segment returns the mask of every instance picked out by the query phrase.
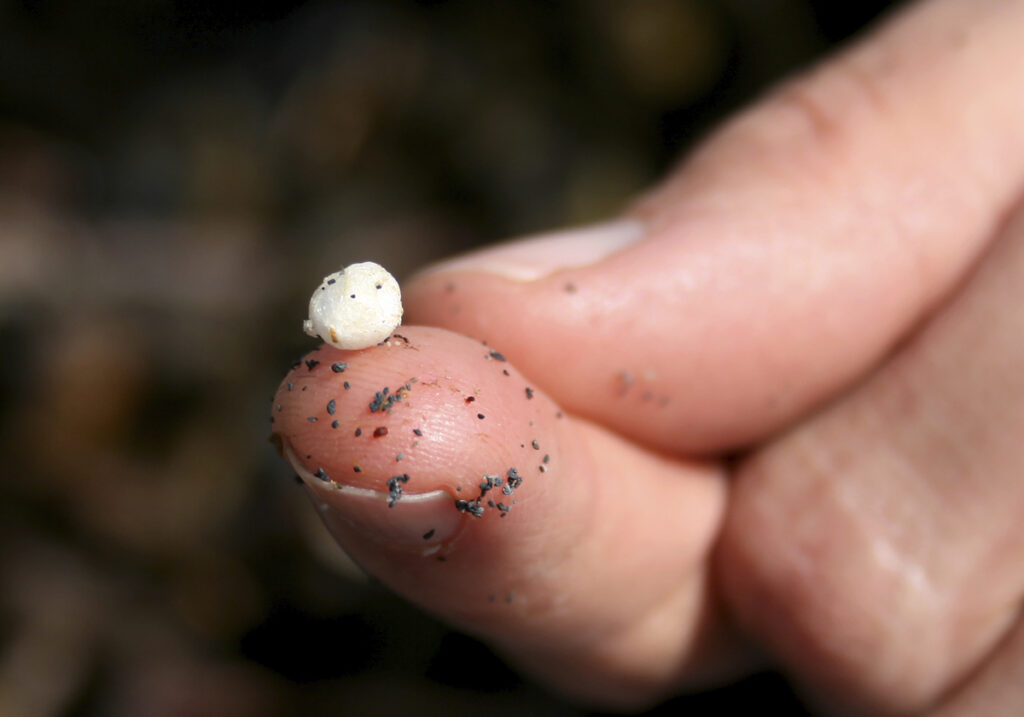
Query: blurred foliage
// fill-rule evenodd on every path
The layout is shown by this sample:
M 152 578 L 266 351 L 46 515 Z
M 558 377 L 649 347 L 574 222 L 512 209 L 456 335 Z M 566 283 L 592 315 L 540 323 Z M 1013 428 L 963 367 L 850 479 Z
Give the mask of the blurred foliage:
M 265 440 L 267 400 L 289 359 L 311 345 L 298 331 L 309 289 L 329 267 L 363 259 L 377 260 L 402 275 L 431 260 L 497 237 L 608 217 L 658 176 L 718 119 L 869 21 L 887 2 L 840 4 L 817 0 L 644 0 L 210 3 L 199 0 L 0 0 L 0 715 L 539 714 L 581 714 L 513 675 L 481 644 L 453 633 L 357 576 L 332 545 Z M 675 701 L 663 709 L 717 714 L 750 698 L 799 710 L 782 681 L 763 675 L 730 690 Z

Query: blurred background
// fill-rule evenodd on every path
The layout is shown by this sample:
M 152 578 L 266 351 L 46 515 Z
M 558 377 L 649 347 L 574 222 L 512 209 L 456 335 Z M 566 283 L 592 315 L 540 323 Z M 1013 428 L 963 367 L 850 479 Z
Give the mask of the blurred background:
M 440 624 L 354 573 L 331 544 L 288 468 L 267 443 L 269 398 L 290 361 L 314 345 L 299 331 L 310 290 L 328 269 L 356 260 L 375 259 L 401 277 L 426 262 L 502 237 L 610 217 L 726 114 L 857 31 L 893 3 L 814 0 L 687 0 L 236 2 L 181 0 L 0 0 L 0 716 L 40 715 L 587 715 L 508 670 L 485 646 Z M 721 714 L 749 703 L 804 714 L 783 678 L 768 672 L 706 694 L 677 698 L 649 714 Z

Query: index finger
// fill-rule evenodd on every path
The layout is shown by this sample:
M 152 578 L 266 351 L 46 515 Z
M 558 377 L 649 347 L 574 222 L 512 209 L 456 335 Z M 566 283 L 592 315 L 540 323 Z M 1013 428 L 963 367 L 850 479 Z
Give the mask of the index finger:
M 1024 4 L 939 0 L 917 5 L 830 63 L 785 85 L 720 131 L 663 185 L 630 210 L 631 222 L 499 248 L 439 266 L 408 286 L 409 320 L 444 327 L 491 342 L 566 408 L 657 449 L 688 453 L 713 452 L 742 446 L 768 436 L 865 374 L 957 284 L 986 245 L 1024 182 L 1024 147 L 1018 128 L 1024 109 L 1024 54 L 1018 51 Z

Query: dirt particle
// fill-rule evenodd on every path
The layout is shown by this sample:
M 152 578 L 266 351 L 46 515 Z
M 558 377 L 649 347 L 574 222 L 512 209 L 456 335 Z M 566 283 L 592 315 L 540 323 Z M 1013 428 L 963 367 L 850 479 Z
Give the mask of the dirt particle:
M 409 481 L 409 474 L 403 474 L 391 477 L 386 483 L 389 489 L 388 498 L 388 508 L 393 507 L 402 496 L 403 489 L 403 485 Z
M 386 426 L 381 426 L 374 429 L 373 434 L 372 434 L 374 438 L 379 438 L 388 435 L 389 430 Z

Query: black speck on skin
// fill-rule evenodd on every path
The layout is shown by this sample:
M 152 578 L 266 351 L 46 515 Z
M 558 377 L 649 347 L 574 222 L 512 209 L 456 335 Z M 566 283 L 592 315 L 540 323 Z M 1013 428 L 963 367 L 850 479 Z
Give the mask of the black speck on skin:
M 379 438 L 388 435 L 388 428 L 384 426 L 376 428 L 373 433 L 373 438 Z
M 505 376 L 509 376 L 511 375 L 507 369 L 503 369 L 503 371 L 502 371 Z
M 409 391 L 408 387 L 402 386 L 392 394 L 389 387 L 385 387 L 380 391 L 376 392 L 374 398 L 369 404 L 369 408 L 372 413 L 380 411 L 391 413 L 395 404 L 401 401 Z
M 543 463 L 547 464 L 550 460 L 550 456 L 549 454 L 545 454 L 543 458 Z
M 483 516 L 485 509 L 480 503 L 479 498 L 471 501 L 463 500 L 456 500 L 455 505 L 456 509 L 461 512 L 466 512 L 478 518 Z
M 433 537 L 435 533 L 435 529 L 431 529 L 425 533 L 422 537 L 424 540 L 428 540 Z
M 325 482 L 329 482 L 330 478 L 329 477 L 322 467 L 318 467 L 316 471 L 314 472 L 314 476 Z
M 468 404 L 473 402 L 476 400 L 474 396 L 469 396 L 464 399 L 464 403 Z
M 328 415 L 335 415 L 336 411 L 336 402 L 334 398 L 328 401 L 326 408 Z
M 357 427 L 355 430 L 354 435 L 357 437 L 361 436 L 362 432 L 362 429 Z
M 422 437 L 423 433 L 420 429 L 416 428 L 417 429 L 413 429 L 413 433 L 417 436 Z
M 275 407 L 275 410 L 279 412 L 281 412 L 283 409 L 281 405 L 279 404 L 278 403 Z
M 507 479 L 505 487 L 503 488 L 503 492 L 508 495 L 513 491 L 521 486 L 523 479 L 516 468 L 514 467 L 508 470 L 507 475 Z M 512 490 L 505 490 L 510 488 Z
M 287 391 L 291 392 L 292 390 L 293 392 L 293 384 L 292 382 L 288 382 L 286 385 Z
M 477 413 L 477 418 L 481 420 L 485 419 L 485 415 L 481 413 Z
M 333 429 L 337 429 L 339 426 L 339 421 L 337 420 L 333 420 L 331 426 Z
M 331 370 L 336 373 L 340 373 L 345 371 L 348 367 L 347 363 L 343 362 L 334 362 L 331 366 Z
M 356 473 L 361 473 L 362 471 L 361 467 L 358 465 L 354 465 L 353 467 L 353 471 Z
M 329 285 L 333 285 L 335 282 L 336 284 L 336 279 L 332 278 L 330 279 L 328 279 L 327 284 Z
M 533 441 L 532 439 L 532 446 L 534 450 L 540 450 L 540 446 L 538 440 L 534 439 Z
M 401 452 L 396 455 L 395 461 L 396 459 L 396 462 L 400 462 L 404 457 L 404 452 Z
M 343 386 L 345 390 L 349 390 L 351 388 L 350 383 L 351 382 L 345 381 L 343 384 Z
M 530 387 L 526 387 L 525 390 L 526 398 L 528 399 L 532 399 L 534 394 L 534 390 Z
M 305 361 L 306 366 L 307 366 L 309 371 L 312 371 L 320 362 L 314 359 L 310 359 Z
M 309 416 L 311 417 L 307 417 L 307 421 L 311 423 L 314 423 L 318 421 L 318 418 L 315 416 Z
M 388 497 L 388 508 L 393 507 L 401 497 L 403 490 L 402 485 L 409 481 L 409 474 L 402 474 L 388 479 L 387 484 L 389 490 Z
M 356 295 L 355 294 L 351 294 L 350 297 L 351 299 L 355 299 L 356 297 Z
M 492 349 L 489 353 L 490 357 L 500 362 L 506 362 L 507 360 L 501 353 L 497 351 Z

